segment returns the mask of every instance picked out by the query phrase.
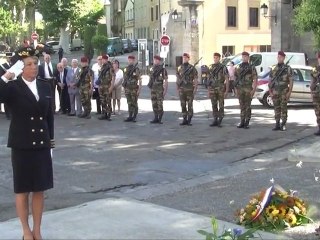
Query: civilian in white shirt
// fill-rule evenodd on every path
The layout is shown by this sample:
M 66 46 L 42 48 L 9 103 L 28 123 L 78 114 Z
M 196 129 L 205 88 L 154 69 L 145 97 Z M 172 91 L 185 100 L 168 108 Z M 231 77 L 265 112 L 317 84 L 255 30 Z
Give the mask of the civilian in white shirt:
M 92 98 L 96 100 L 97 112 L 97 114 L 101 115 L 101 102 L 99 92 L 99 87 L 96 83 L 98 79 L 100 71 L 102 64 L 102 57 L 101 55 L 97 57 L 97 62 L 92 66 L 92 70 L 94 73 L 94 80 L 93 89 L 93 93 Z
M 113 113 L 115 116 L 115 110 L 116 104 L 117 102 L 118 112 L 119 115 L 120 111 L 120 105 L 122 89 L 122 85 L 124 76 L 123 77 L 123 72 L 119 67 L 119 61 L 117 60 L 116 59 L 113 63 L 113 67 L 115 75 L 114 82 L 112 85 L 114 86 L 112 91 L 113 109 Z

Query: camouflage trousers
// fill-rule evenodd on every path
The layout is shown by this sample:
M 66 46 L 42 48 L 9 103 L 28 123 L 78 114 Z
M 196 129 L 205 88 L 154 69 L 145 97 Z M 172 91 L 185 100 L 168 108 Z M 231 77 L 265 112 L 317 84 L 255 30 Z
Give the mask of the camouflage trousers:
M 82 104 L 84 111 L 84 113 L 88 113 L 87 114 L 91 113 L 91 98 L 90 89 L 86 88 L 81 88 L 81 87 L 79 88 L 81 103 Z
M 280 119 L 284 122 L 288 121 L 287 120 L 287 104 L 288 102 L 286 98 L 286 95 L 288 91 L 288 89 L 285 89 L 281 91 L 275 91 L 273 92 L 273 96 L 272 98 L 274 107 L 275 119 L 276 121 L 280 121 Z
M 138 96 L 137 91 L 138 93 L 138 88 L 130 89 L 126 88 L 125 90 L 125 94 L 127 101 L 129 114 L 137 115 L 138 113 Z
M 158 89 L 160 90 L 151 90 L 151 98 L 153 111 L 154 113 L 159 115 L 163 113 L 163 99 L 164 101 L 163 92 L 164 92 L 163 89 Z
M 320 127 L 320 92 L 317 92 L 312 94 L 314 107 L 316 117 L 318 126 Z
M 111 114 L 112 112 L 111 97 L 112 97 L 110 93 L 109 92 L 109 86 L 105 85 L 103 85 L 99 87 L 99 95 L 101 103 L 102 113 L 103 114 Z
M 246 88 L 238 88 L 237 91 L 239 101 L 240 109 L 240 119 L 243 120 L 250 120 L 251 118 L 251 106 L 252 98 L 251 93 L 252 89 Z
M 220 89 L 212 89 L 210 90 L 209 91 L 209 97 L 211 101 L 213 113 L 213 117 L 216 118 L 223 118 L 224 116 L 224 91 Z
M 180 90 L 179 93 L 180 100 L 182 112 L 182 114 L 184 118 L 188 116 L 192 117 L 193 115 L 193 102 L 194 96 L 193 91 L 192 89 L 188 90 L 190 89 L 186 90 Z

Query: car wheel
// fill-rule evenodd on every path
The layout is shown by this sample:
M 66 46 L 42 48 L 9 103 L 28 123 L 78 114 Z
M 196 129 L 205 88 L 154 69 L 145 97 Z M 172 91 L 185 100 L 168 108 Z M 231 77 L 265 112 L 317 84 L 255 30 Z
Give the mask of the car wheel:
M 264 96 L 262 102 L 263 100 L 263 105 L 269 108 L 272 108 L 273 106 L 273 102 L 272 98 L 269 93 L 268 91 Z

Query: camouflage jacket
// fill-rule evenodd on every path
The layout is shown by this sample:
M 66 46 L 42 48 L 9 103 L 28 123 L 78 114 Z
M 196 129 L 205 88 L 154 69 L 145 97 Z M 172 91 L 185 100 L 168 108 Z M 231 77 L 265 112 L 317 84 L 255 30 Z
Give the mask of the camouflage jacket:
M 177 69 L 176 76 L 177 80 L 176 85 L 177 83 L 178 87 L 186 89 L 193 89 L 193 81 L 198 78 L 198 73 L 195 67 L 189 63 L 185 64 L 183 64 L 178 67 Z M 186 74 L 186 70 L 189 69 L 189 70 Z
M 149 75 L 150 81 L 148 85 L 150 84 L 152 89 L 155 90 L 162 90 L 163 88 L 163 84 L 165 79 L 166 81 L 168 78 L 167 70 L 161 65 L 154 65 L 154 66 L 150 68 L 150 72 Z
M 320 66 L 317 66 L 313 68 L 311 74 L 312 79 L 310 88 L 312 92 L 313 91 L 320 92 Z
M 79 74 L 79 83 L 78 81 L 79 86 L 77 86 L 81 88 L 82 89 L 86 89 L 90 90 L 92 87 L 93 78 L 94 74 L 92 70 L 88 67 L 83 67 L 85 68 L 81 68 L 78 74 Z
M 216 63 L 218 64 L 211 64 L 209 67 L 209 74 L 208 85 L 212 88 L 220 88 L 218 89 L 224 88 L 225 79 L 229 77 L 228 71 L 226 66 L 220 63 Z
M 293 77 L 293 72 L 290 66 L 289 66 L 285 64 L 277 64 L 272 66 L 271 71 L 269 76 L 270 80 L 269 84 L 269 88 L 273 90 L 279 91 L 290 88 L 289 87 L 289 84 Z
M 139 81 L 141 77 L 140 69 L 134 65 L 128 65 L 128 66 L 124 68 L 123 73 L 124 71 L 124 76 L 123 87 L 128 88 L 136 88 L 138 85 Z
M 238 88 L 245 88 L 250 89 L 252 88 L 252 84 L 255 79 L 257 79 L 257 72 L 254 66 L 252 66 L 248 63 L 241 63 L 241 64 L 236 66 L 235 69 L 235 87 Z
M 112 79 L 115 75 L 111 62 L 107 62 L 106 64 L 103 64 L 99 72 L 98 82 L 99 81 L 101 82 L 100 86 L 101 85 L 105 86 L 110 87 L 112 82 Z

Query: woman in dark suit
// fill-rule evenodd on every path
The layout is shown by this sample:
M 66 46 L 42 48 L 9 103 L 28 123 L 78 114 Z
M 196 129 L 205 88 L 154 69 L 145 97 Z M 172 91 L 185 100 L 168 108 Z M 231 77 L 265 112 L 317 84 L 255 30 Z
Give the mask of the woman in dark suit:
M 50 86 L 47 82 L 36 79 L 38 72 L 38 50 L 28 47 L 19 50 L 16 54 L 24 64 L 21 75 L 16 80 L 12 81 L 14 74 L 8 71 L 1 77 L 0 84 L 0 101 L 4 102 L 10 107 L 12 115 L 8 138 L 8 145 L 12 150 L 11 156 L 13 169 L 14 191 L 16 195 L 16 207 L 17 213 L 22 225 L 24 239 L 42 239 L 40 226 L 43 212 L 44 200 L 44 191 L 53 187 L 53 170 L 52 165 L 51 150 L 54 146 L 54 122 Z M 31 195 L 31 205 L 33 221 L 33 227 L 31 228 L 28 221 L 29 209 L 29 195 Z

